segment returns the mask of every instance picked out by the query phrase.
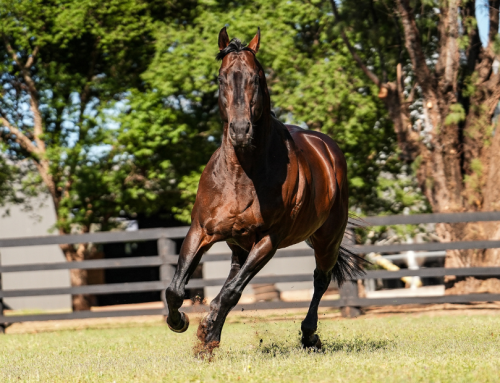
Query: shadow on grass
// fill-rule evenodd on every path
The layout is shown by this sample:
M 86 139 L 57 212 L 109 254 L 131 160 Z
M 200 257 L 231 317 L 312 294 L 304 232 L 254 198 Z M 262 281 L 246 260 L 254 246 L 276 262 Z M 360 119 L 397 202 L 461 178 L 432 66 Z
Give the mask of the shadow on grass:
M 358 338 L 352 338 L 354 339 L 328 340 L 322 341 L 322 349 L 318 351 L 310 350 L 304 350 L 300 344 L 292 344 L 273 342 L 269 344 L 261 345 L 259 348 L 262 353 L 275 357 L 279 355 L 288 355 L 292 352 L 302 351 L 307 352 L 312 352 L 322 354 L 328 354 L 336 352 L 356 353 L 365 352 L 374 352 L 386 349 L 393 341 L 382 339 L 384 340 L 378 340 Z
M 391 342 L 386 339 L 378 340 L 358 338 L 354 338 L 355 339 L 335 340 L 330 341 L 328 340 L 322 342 L 322 348 L 323 352 L 341 352 L 339 351 L 348 352 L 374 352 L 380 350 L 386 349 Z

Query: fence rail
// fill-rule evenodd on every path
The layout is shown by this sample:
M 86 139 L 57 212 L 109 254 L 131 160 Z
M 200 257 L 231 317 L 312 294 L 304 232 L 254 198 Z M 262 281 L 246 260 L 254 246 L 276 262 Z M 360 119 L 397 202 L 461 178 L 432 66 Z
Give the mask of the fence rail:
M 369 226 L 380 226 L 404 224 L 418 224 L 441 223 L 460 223 L 477 222 L 500 221 L 500 212 L 468 212 L 464 213 L 436 213 L 426 214 L 404 215 L 378 216 L 357 219 L 361 225 L 364 221 Z
M 168 281 L 153 281 L 149 282 L 141 282 L 121 283 L 55 288 L 12 290 L 4 290 L 0 291 L 0 298 L 13 297 L 39 296 L 68 294 L 72 295 L 87 294 L 97 295 L 102 294 L 119 293 L 140 292 L 159 291 L 168 288 Z M 411 276 L 428 277 L 461 276 L 500 276 L 500 267 L 493 268 L 432 268 L 412 270 L 413 269 L 403 269 L 396 271 L 367 271 L 365 275 L 359 276 L 358 279 L 398 279 Z M 296 282 L 313 282 L 313 276 L 311 272 L 306 274 L 281 275 L 263 276 L 257 276 L 252 279 L 252 284 L 262 284 Z M 216 279 L 192 279 L 186 286 L 187 289 L 199 288 L 215 286 L 222 286 L 227 278 L 218 278 Z
M 78 262 L 45 263 L 20 265 L 0 265 L 0 278 L 2 273 L 49 270 L 160 267 L 160 281 L 123 283 L 62 288 L 7 290 L 0 289 L 0 332 L 8 323 L 44 320 L 75 319 L 143 315 L 167 315 L 166 309 L 128 310 L 96 312 L 90 311 L 58 314 L 22 315 L 4 316 L 3 311 L 2 298 L 67 294 L 116 294 L 164 290 L 171 280 L 177 260 L 173 239 L 186 237 L 189 227 L 177 227 L 140 230 L 131 232 L 113 232 L 58 236 L 52 236 L 0 239 L 0 248 L 10 247 L 89 243 L 132 242 L 150 240 L 158 240 L 158 256 L 93 260 Z M 386 298 L 360 298 L 357 289 L 357 283 L 346 283 L 340 290 L 340 299 L 336 300 L 322 301 L 322 306 L 342 308 L 346 316 L 358 315 L 359 307 L 378 305 L 424 304 L 433 303 L 464 303 L 478 301 L 500 301 L 500 294 L 481 294 Z M 367 226 L 432 223 L 448 223 L 490 221 L 500 221 L 500 212 L 480 212 L 476 213 L 426 214 L 407 216 L 365 217 L 360 223 Z M 359 245 L 349 246 L 357 254 L 414 251 L 438 251 L 454 249 L 475 249 L 500 248 L 500 240 L 488 240 L 486 241 L 465 241 L 442 243 L 401 244 L 379 245 Z M 396 279 L 408 276 L 431 277 L 441 277 L 449 275 L 462 276 L 500 276 L 500 267 L 468 268 L 453 269 L 449 268 L 405 269 L 397 271 L 369 271 L 358 279 Z M 312 282 L 314 276 L 310 273 L 303 274 L 272 276 L 259 276 L 253 279 L 251 283 Z M 238 305 L 236 309 L 307 308 L 310 302 L 261 302 L 244 305 Z M 192 279 L 186 288 L 197 288 L 222 285 L 226 279 Z M 281 250 L 276 253 L 275 258 L 293 258 L 313 255 L 312 250 L 301 249 L 299 250 Z M 229 254 L 208 254 L 203 257 L 202 262 L 211 262 L 231 259 Z M 200 308 L 186 307 L 186 311 L 197 310 Z

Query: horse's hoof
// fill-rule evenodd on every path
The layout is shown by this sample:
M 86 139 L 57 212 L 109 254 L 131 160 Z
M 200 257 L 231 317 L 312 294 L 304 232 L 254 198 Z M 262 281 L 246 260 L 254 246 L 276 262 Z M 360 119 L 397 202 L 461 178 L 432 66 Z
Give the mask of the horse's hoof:
M 305 349 L 311 349 L 315 351 L 318 351 L 322 349 L 322 344 L 318 335 L 316 334 L 314 334 L 312 338 L 312 339 L 306 341 L 305 339 L 302 339 L 302 344 Z
M 183 312 L 180 312 L 181 318 L 181 324 L 180 328 L 176 328 L 172 326 L 169 322 L 169 317 L 167 317 L 166 322 L 170 330 L 177 333 L 182 333 L 186 331 L 188 329 L 189 325 L 189 319 L 188 315 Z

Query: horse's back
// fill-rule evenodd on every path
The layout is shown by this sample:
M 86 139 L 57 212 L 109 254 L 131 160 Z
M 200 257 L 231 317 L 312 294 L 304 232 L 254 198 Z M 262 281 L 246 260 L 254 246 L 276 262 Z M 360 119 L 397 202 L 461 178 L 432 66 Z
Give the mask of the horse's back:
M 293 182 L 288 186 L 294 189 L 294 198 L 290 200 L 292 209 L 292 220 L 289 231 L 279 247 L 286 247 L 309 238 L 321 228 L 332 214 L 339 210 L 343 210 L 342 206 L 347 199 L 346 163 L 343 154 L 335 142 L 329 137 L 321 133 L 307 130 L 291 125 L 284 125 L 280 123 L 282 129 L 287 130 L 286 134 L 292 143 L 288 146 L 290 163 L 297 163 L 297 167 L 293 166 L 289 169 L 297 169 L 298 173 L 289 180 Z

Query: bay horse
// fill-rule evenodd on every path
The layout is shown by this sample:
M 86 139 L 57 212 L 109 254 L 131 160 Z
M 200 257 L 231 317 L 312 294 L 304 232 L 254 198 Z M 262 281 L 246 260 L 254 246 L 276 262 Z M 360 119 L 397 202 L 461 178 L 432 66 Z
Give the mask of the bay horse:
M 224 126 L 221 146 L 212 156 L 202 174 L 192 214 L 192 224 L 181 248 L 175 275 L 165 294 L 168 308 L 167 324 L 172 331 L 180 333 L 186 331 L 189 325 L 188 316 L 179 310 L 183 303 L 186 285 L 204 253 L 216 242 L 226 241 L 232 252 L 230 273 L 220 292 L 210 305 L 210 312 L 199 324 L 197 335 L 205 349 L 211 350 L 219 345 L 222 329 L 228 313 L 238 302 L 244 289 L 251 280 L 269 261 L 277 250 L 305 240 L 314 250 L 316 265 L 314 273 L 314 292 L 308 312 L 301 326 L 303 346 L 321 348 L 321 343 L 317 334 L 318 306 L 333 277 L 339 285 L 363 272 L 358 257 L 342 247 L 341 243 L 348 220 L 348 192 L 346 159 L 338 146 L 328 135 L 279 122 L 271 111 L 270 97 L 263 68 L 256 58 L 260 43 L 260 28 L 247 47 L 237 39 L 229 40 L 225 26 L 218 36 L 219 53 L 215 57 L 222 62 L 219 72 L 219 110 Z

